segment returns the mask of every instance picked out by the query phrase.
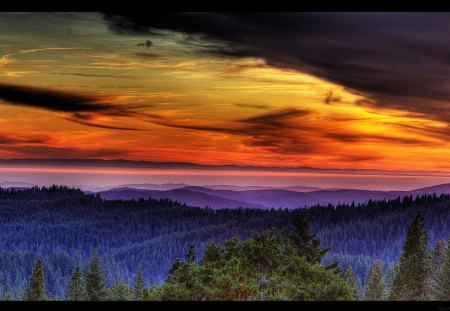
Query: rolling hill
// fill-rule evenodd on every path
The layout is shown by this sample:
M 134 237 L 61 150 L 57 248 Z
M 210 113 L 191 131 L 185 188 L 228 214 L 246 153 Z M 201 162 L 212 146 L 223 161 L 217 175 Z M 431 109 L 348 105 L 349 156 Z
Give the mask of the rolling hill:
M 377 191 L 350 189 L 342 189 L 322 190 L 303 192 L 277 188 L 264 188 L 256 190 L 244 190 L 248 188 L 219 187 L 219 186 L 212 187 L 186 186 L 183 185 L 179 188 L 163 190 L 155 190 L 137 189 L 129 187 L 121 187 L 98 192 L 102 198 L 109 200 L 118 199 L 126 200 L 143 198 L 170 199 L 189 205 L 204 207 L 208 206 L 214 209 L 229 208 L 258 208 L 262 209 L 279 208 L 286 208 L 290 209 L 319 204 L 331 204 L 335 205 L 341 203 L 350 204 L 353 202 L 358 203 L 362 203 L 366 202 L 370 199 L 374 200 L 391 199 L 401 196 L 412 195 L 414 196 L 426 194 L 433 194 L 450 193 L 450 184 L 445 184 L 408 191 Z

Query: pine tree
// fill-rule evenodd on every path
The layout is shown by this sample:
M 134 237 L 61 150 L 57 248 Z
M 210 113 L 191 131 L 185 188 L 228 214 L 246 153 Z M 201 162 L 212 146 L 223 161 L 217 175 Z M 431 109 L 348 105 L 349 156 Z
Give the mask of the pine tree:
M 323 258 L 331 249 L 331 247 L 325 248 L 320 247 L 320 239 L 316 235 L 311 233 L 311 227 L 309 219 L 305 214 L 300 211 L 298 211 L 294 219 L 294 228 L 287 235 L 294 243 L 296 247 L 299 256 L 304 256 L 309 262 L 314 263 L 320 264 Z M 339 273 L 338 264 L 337 262 L 334 262 L 325 268 L 329 269 L 334 270 Z
M 167 279 L 168 282 L 173 281 L 175 277 L 178 270 L 182 264 L 179 258 L 177 258 L 174 262 L 169 270 L 169 271 Z
M 356 280 L 356 279 L 355 275 L 351 266 L 349 266 L 345 271 L 343 275 L 343 277 L 351 287 L 353 291 L 354 295 L 354 300 L 358 300 L 359 294 L 359 286 Z
M 435 247 L 433 251 L 433 256 L 432 263 L 433 261 L 433 266 L 435 269 L 439 269 L 444 262 L 448 246 L 447 242 L 442 239 L 440 239 L 436 241 Z
M 188 250 L 188 251 L 185 255 L 185 259 L 188 264 L 192 264 L 195 263 L 196 258 L 196 254 L 195 249 L 193 245 L 191 245 Z
M 144 293 L 145 289 L 145 281 L 143 275 L 142 267 L 140 265 L 139 267 L 136 275 L 135 282 L 133 290 L 134 290 L 135 300 L 143 300 Z
M 370 271 L 366 282 L 365 297 L 366 300 L 374 301 L 378 301 L 383 300 L 384 296 L 384 289 L 385 291 L 383 273 L 381 263 L 382 262 L 378 260 L 375 265 Z
M 390 296 L 390 300 L 427 300 L 429 297 L 429 281 L 432 269 L 431 264 L 431 256 L 427 247 L 428 239 L 428 235 L 424 225 L 424 218 L 422 213 L 418 213 L 409 228 L 406 241 L 395 276 Z
M 105 282 L 106 274 L 102 270 L 101 262 L 98 256 L 97 251 L 94 251 L 88 266 L 86 273 L 86 292 L 88 300 L 93 301 L 101 301 L 106 299 L 106 291 L 105 286 L 106 286 Z
M 42 259 L 38 259 L 37 263 L 32 272 L 32 275 L 28 287 L 25 291 L 23 295 L 22 299 L 26 301 L 43 301 L 48 299 L 46 291 L 45 282 L 45 276 Z
M 81 301 L 86 300 L 86 287 L 83 280 L 81 271 L 79 266 L 77 266 L 72 276 L 67 290 L 65 294 L 65 300 L 72 301 Z
M 448 247 L 444 257 L 444 261 L 442 265 L 434 277 L 433 296 L 436 300 L 445 301 L 450 301 L 450 249 Z
M 393 283 L 395 276 L 396 267 L 395 265 L 391 265 L 386 269 L 385 280 L 385 293 L 384 300 L 389 300 L 390 291 L 391 291 L 393 284 Z
M 130 301 L 134 299 L 134 294 L 133 292 L 123 280 L 119 280 L 108 290 L 107 295 L 108 300 L 113 301 Z
M 203 254 L 201 263 L 204 264 L 208 263 L 208 264 L 220 262 L 223 258 L 224 254 L 223 248 L 219 246 L 212 242 L 209 242 Z

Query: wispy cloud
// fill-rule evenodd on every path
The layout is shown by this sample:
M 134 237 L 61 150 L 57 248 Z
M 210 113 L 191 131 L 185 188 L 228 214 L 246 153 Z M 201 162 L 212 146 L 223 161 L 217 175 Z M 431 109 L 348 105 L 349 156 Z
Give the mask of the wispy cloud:
M 6 145 L 13 146 L 21 145 L 40 144 L 46 144 L 51 143 L 52 139 L 49 135 L 41 134 L 24 134 L 15 132 L 7 131 L 0 131 L 0 143 L 4 148 Z
M 32 49 L 20 50 L 16 52 L 5 55 L 0 58 L 0 67 L 5 66 L 9 64 L 14 63 L 16 60 L 13 56 L 24 54 L 34 53 L 43 51 L 60 50 L 90 50 L 93 48 L 73 47 L 50 47 L 46 48 L 42 48 Z
M 98 121 L 98 116 L 106 116 L 118 118 L 134 118 L 149 121 L 160 118 L 158 115 L 150 113 L 143 113 L 135 110 L 141 106 L 125 105 L 120 106 L 110 103 L 111 98 L 107 96 L 91 95 L 82 95 L 58 90 L 5 83 L 0 83 L 0 100 L 5 104 L 33 107 L 66 114 L 64 118 L 71 121 L 89 126 L 93 126 L 111 129 L 126 130 L 139 130 L 135 127 L 129 127 L 119 126 L 112 124 L 106 124 Z

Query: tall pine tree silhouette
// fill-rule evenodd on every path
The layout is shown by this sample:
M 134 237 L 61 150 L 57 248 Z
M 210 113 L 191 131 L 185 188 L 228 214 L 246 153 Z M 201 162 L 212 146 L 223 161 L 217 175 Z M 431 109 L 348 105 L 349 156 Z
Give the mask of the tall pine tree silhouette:
M 315 234 L 311 233 L 311 227 L 309 217 L 301 211 L 298 211 L 295 216 L 293 225 L 295 226 L 286 234 L 294 243 L 297 249 L 299 256 L 304 256 L 309 262 L 313 263 L 320 264 L 322 259 L 331 249 L 332 247 L 322 248 L 320 244 L 320 240 Z M 326 268 L 337 272 L 341 272 L 338 267 L 338 262 L 334 262 L 326 267 Z
M 390 300 L 427 300 L 429 297 L 429 281 L 431 274 L 431 255 L 427 247 L 428 239 L 428 235 L 424 225 L 424 216 L 420 211 L 416 216 L 409 228 L 405 245 L 402 252 L 399 265 L 396 271 L 394 280 L 390 295 Z
M 381 261 L 378 260 L 375 266 L 370 270 L 366 286 L 365 295 L 364 295 L 366 300 L 374 301 L 378 301 L 383 300 L 385 287 L 384 284 L 384 280 L 382 268 Z
M 133 288 L 136 301 L 137 300 L 143 300 L 144 293 L 145 289 L 145 282 L 142 269 L 142 266 L 139 266 L 136 276 L 135 281 L 134 288 Z
M 72 276 L 67 290 L 65 294 L 65 300 L 72 301 L 81 301 L 86 300 L 86 289 L 85 285 L 80 268 L 81 267 L 77 266 Z
M 434 278 L 433 294 L 433 298 L 437 300 L 444 301 L 450 301 L 450 246 L 446 251 L 443 264 L 437 272 Z
M 436 241 L 435 248 L 434 248 L 432 260 L 433 264 L 433 268 L 438 269 L 439 269 L 444 262 L 448 246 L 448 244 L 444 239 L 440 239 Z
M 105 280 L 106 274 L 103 272 L 101 262 L 96 250 L 94 250 L 93 254 L 89 263 L 88 268 L 86 272 L 86 288 L 87 296 L 88 300 L 95 301 L 99 301 L 106 300 L 107 296 Z
M 43 301 L 48 299 L 46 291 L 45 282 L 45 276 L 42 259 L 39 258 L 32 272 L 32 275 L 29 284 L 22 297 L 23 300 L 28 301 Z
M 351 266 L 349 266 L 345 271 L 343 275 L 343 277 L 351 287 L 353 291 L 354 299 L 354 300 L 358 300 L 359 296 L 359 285 L 356 279 L 355 275 Z

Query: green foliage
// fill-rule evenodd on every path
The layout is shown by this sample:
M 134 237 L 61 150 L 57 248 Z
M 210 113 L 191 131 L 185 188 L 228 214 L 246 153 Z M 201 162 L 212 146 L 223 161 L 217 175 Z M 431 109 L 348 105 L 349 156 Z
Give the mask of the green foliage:
M 168 282 L 172 281 L 174 279 L 174 275 L 175 277 L 177 271 L 181 265 L 181 261 L 177 258 L 172 265 L 169 270 L 169 271 L 167 279 Z
M 296 246 L 299 256 L 304 256 L 309 262 L 314 263 L 320 263 L 322 259 L 330 249 L 328 248 L 320 248 L 320 239 L 311 233 L 310 222 L 306 215 L 301 212 L 297 212 L 294 221 L 294 230 L 293 234 L 288 235 L 292 240 Z
M 206 263 L 212 264 L 220 262 L 224 255 L 224 253 L 223 249 L 219 246 L 212 242 L 209 242 L 203 254 L 202 260 L 201 263 L 204 264 L 208 264 Z
M 352 288 L 353 296 L 353 300 L 358 300 L 359 292 L 359 284 L 357 283 L 355 275 L 351 266 L 349 266 L 345 271 L 343 275 L 343 277 L 350 286 Z
M 205 256 L 199 265 L 186 262 L 177 262 L 177 269 L 172 269 L 171 279 L 161 286 L 159 299 L 164 300 L 351 300 L 355 299 L 354 290 L 346 281 L 317 263 L 312 263 L 302 256 L 298 256 L 298 250 L 291 240 L 283 237 L 276 231 L 272 230 L 262 233 L 255 233 L 252 239 L 244 241 L 234 238 L 226 242 L 223 247 L 210 243 L 205 252 Z
M 437 272 L 434 278 L 433 295 L 434 299 L 442 301 L 450 301 L 450 248 L 447 247 L 446 252 L 443 259 L 443 263 Z
M 378 301 L 383 300 L 385 290 L 383 274 L 381 263 L 381 261 L 377 261 L 375 266 L 370 270 L 365 291 L 365 299 L 372 301 Z
M 144 300 L 145 282 L 141 265 L 139 267 L 136 276 L 134 285 L 133 289 L 135 298 L 135 300 Z
M 99 257 L 98 256 L 97 251 L 94 251 L 90 261 L 88 267 L 87 271 L 85 272 L 86 278 L 86 289 L 88 300 L 95 301 L 101 301 L 106 299 L 106 286 L 105 281 L 106 277 L 106 273 L 104 273 L 102 269 L 102 265 Z
M 393 265 L 392 265 L 388 267 L 385 276 L 385 291 L 384 295 L 383 300 L 389 300 L 390 293 L 393 286 L 395 275 L 397 268 L 397 266 Z
M 428 239 L 428 235 L 425 229 L 424 222 L 424 216 L 419 212 L 409 228 L 406 241 L 395 276 L 389 299 L 392 300 L 425 300 L 429 299 L 429 281 L 432 269 L 431 264 L 431 256 L 427 247 Z
M 65 294 L 65 300 L 72 301 L 83 301 L 87 299 L 86 286 L 84 282 L 82 274 L 79 266 L 77 266 L 72 276 L 67 290 Z
M 49 299 L 46 292 L 45 281 L 45 276 L 42 259 L 38 259 L 37 263 L 32 272 L 32 275 L 28 287 L 25 291 L 22 297 L 22 300 L 27 301 L 44 301 Z
M 433 255 L 432 260 L 433 266 L 436 270 L 440 268 L 445 261 L 446 254 L 448 246 L 448 244 L 445 240 L 441 239 L 440 239 L 436 241 L 435 247 L 433 251 Z
M 151 287 L 144 290 L 143 300 L 146 301 L 157 301 L 161 300 L 161 287 L 160 287 L 155 284 L 154 283 Z
M 99 255 L 94 251 L 83 276 L 79 266 L 75 269 L 65 295 L 66 300 L 90 300 L 94 301 L 107 300 L 117 301 L 128 300 L 164 301 L 177 300 L 313 300 L 325 301 L 357 300 L 360 295 L 359 285 L 351 266 L 339 273 L 322 265 L 321 260 L 328 250 L 321 247 L 319 239 L 311 234 L 309 223 L 303 216 L 298 216 L 296 223 L 297 229 L 294 233 L 282 234 L 275 229 L 253 234 L 252 238 L 244 241 L 236 237 L 225 242 L 223 246 L 210 242 L 203 253 L 202 260 L 197 264 L 195 248 L 191 245 L 184 257 L 184 261 L 176 260 L 170 269 L 168 279 L 160 286 L 156 285 L 146 288 L 142 269 L 139 265 L 133 286 L 129 287 L 122 279 L 109 288 L 106 288 L 106 274 L 103 270 Z M 442 242 L 437 243 L 433 257 L 435 266 L 440 266 L 430 283 L 432 267 L 431 255 L 427 247 L 428 237 L 425 229 L 423 216 L 419 213 L 409 228 L 399 267 L 387 270 L 386 280 L 387 288 L 393 286 L 387 298 L 381 261 L 377 261 L 368 274 L 364 296 L 365 300 L 426 300 L 431 297 L 429 287 L 431 283 L 433 298 L 439 300 L 450 300 L 450 249 Z M 45 287 L 45 278 L 42 260 L 38 260 L 34 269 L 27 289 L 23 295 L 23 300 L 49 300 Z M 445 249 L 444 256 L 441 249 Z
M 191 264 L 195 263 L 196 258 L 196 254 L 195 249 L 193 245 L 191 245 L 188 250 L 188 251 L 185 256 L 185 259 L 187 263 Z
M 311 233 L 311 229 L 309 217 L 302 211 L 300 210 L 296 212 L 293 224 L 295 226 L 288 235 L 295 245 L 299 256 L 303 256 L 311 263 L 320 263 L 324 257 L 331 249 L 331 247 L 326 248 L 322 248 L 320 244 L 320 239 L 316 235 Z M 338 272 L 338 266 L 336 262 L 335 262 L 325 268 Z
M 118 280 L 112 287 L 108 289 L 107 294 L 107 300 L 114 301 L 130 301 L 135 299 L 135 294 L 133 290 L 122 280 Z

